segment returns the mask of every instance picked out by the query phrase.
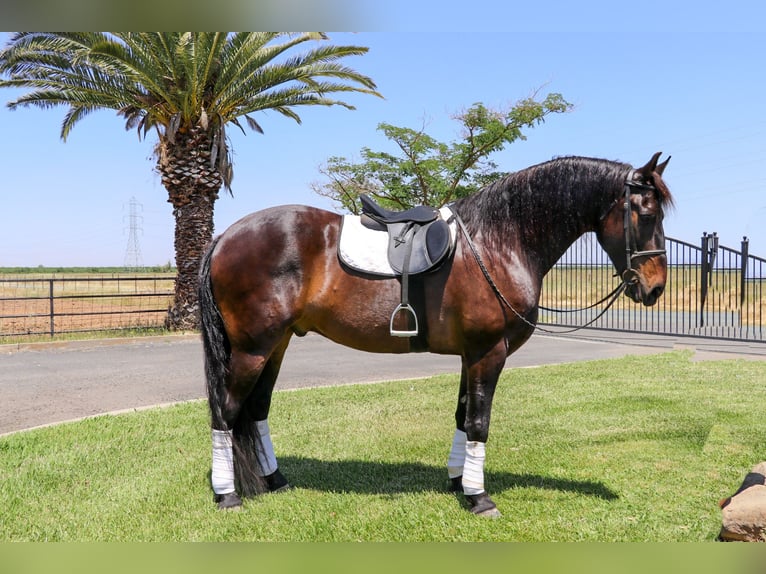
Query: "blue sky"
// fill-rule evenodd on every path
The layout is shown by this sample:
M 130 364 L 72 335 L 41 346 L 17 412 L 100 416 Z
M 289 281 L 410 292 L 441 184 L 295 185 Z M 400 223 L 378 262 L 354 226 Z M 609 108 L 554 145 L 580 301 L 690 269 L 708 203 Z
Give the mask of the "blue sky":
M 302 125 L 270 112 L 256 117 L 266 134 L 230 129 L 235 153 L 234 198 L 223 193 L 216 205 L 216 234 L 247 213 L 272 205 L 298 203 L 333 209 L 331 202 L 311 191 L 310 183 L 323 181 L 317 169 L 331 156 L 358 158 L 360 148 L 391 149 L 390 144 L 376 129 L 380 121 L 415 129 L 424 125 L 429 135 L 451 141 L 459 136 L 457 123 L 449 117 L 478 101 L 495 108 L 509 105 L 537 90 L 560 93 L 576 106 L 572 113 L 553 116 L 493 158 L 503 171 L 514 171 L 564 154 L 603 157 L 642 166 L 656 150 L 673 155 L 665 175 L 678 207 L 666 219 L 666 235 L 697 244 L 703 231 L 718 232 L 723 245 L 738 248 L 743 235 L 750 237 L 750 253 L 766 257 L 766 77 L 766 34 L 756 31 L 753 22 L 765 20 L 752 12 L 727 13 L 722 30 L 712 34 L 718 15 L 695 12 L 695 21 L 681 25 L 657 18 L 643 26 L 619 17 L 617 26 L 602 26 L 587 15 L 570 11 L 546 25 L 514 26 L 530 32 L 496 31 L 498 20 L 489 21 L 488 32 L 453 31 L 455 23 L 415 32 L 408 22 L 397 30 L 329 34 L 333 42 L 368 46 L 370 53 L 347 62 L 374 79 L 385 99 L 356 95 L 347 97 L 358 109 L 328 108 L 302 110 Z M 122 265 L 128 241 L 128 202 L 134 196 L 142 206 L 141 251 L 145 265 L 165 264 L 173 259 L 173 213 L 151 159 L 154 137 L 141 142 L 112 111 L 93 114 L 76 126 L 65 144 L 58 136 L 64 110 L 21 109 L 12 112 L 3 106 L 15 93 L 0 89 L 0 166 L 2 173 L 0 220 L 0 266 Z M 0 44 L 5 44 L 11 35 L 0 32 Z

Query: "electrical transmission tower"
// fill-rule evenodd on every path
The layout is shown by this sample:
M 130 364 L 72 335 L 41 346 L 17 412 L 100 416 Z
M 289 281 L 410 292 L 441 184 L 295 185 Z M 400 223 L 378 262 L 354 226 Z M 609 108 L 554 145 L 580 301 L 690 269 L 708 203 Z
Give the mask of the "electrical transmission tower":
M 131 197 L 129 204 L 129 212 L 127 218 L 129 222 L 129 233 L 124 262 L 124 267 L 135 269 L 143 269 L 143 263 L 139 241 L 139 232 L 143 233 L 143 216 L 139 213 L 143 211 L 143 206 L 137 201 L 135 197 Z

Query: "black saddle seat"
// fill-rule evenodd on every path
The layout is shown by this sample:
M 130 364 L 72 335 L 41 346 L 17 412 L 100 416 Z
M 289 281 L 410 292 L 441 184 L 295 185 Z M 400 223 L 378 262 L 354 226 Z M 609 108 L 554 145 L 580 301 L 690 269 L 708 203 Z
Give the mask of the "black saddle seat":
M 394 211 L 383 208 L 376 203 L 366 194 L 361 194 L 360 198 L 362 205 L 362 212 L 377 221 L 383 224 L 412 222 L 419 224 L 423 224 L 428 223 L 437 219 L 439 213 L 436 209 L 426 206 L 419 206 L 402 211 Z

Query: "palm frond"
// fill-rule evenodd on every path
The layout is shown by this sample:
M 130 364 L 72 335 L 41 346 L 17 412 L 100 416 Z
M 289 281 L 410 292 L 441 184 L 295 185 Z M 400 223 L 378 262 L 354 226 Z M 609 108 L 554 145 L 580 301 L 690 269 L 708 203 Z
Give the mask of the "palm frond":
M 27 92 L 7 104 L 11 107 L 34 106 L 43 108 L 69 106 L 60 134 L 65 140 L 74 125 L 95 109 L 112 109 L 125 120 L 125 129 L 136 129 L 141 138 L 153 127 L 172 145 L 180 132 L 193 129 L 206 131 L 211 147 L 211 165 L 217 166 L 227 187 L 231 180 L 231 154 L 225 132 L 225 125 L 232 124 L 244 130 L 239 118 L 244 118 L 249 129 L 263 134 L 263 128 L 253 113 L 270 110 L 301 123 L 296 107 L 311 105 L 339 106 L 354 110 L 353 105 L 330 95 L 356 92 L 380 96 L 372 79 L 341 63 L 344 58 L 367 53 L 367 47 L 326 45 L 327 37 L 324 33 L 249 32 L 239 33 L 213 32 L 23 32 L 15 34 L 0 54 L 0 87 L 28 88 Z M 298 55 L 294 51 L 305 44 L 311 46 Z
M 244 116 L 248 124 L 251 129 L 258 132 L 259 133 L 263 134 L 264 132 L 262 128 L 258 123 L 258 122 L 245 113 Z

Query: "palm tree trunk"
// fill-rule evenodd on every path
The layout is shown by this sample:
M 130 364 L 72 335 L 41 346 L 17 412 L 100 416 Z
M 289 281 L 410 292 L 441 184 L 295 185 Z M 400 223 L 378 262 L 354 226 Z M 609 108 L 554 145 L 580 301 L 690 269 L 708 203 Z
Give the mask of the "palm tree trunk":
M 215 196 L 200 193 L 190 195 L 189 202 L 183 205 L 174 205 L 175 231 L 175 256 L 177 271 L 174 300 L 167 317 L 167 327 L 172 330 L 193 330 L 198 328 L 199 314 L 197 291 L 200 261 L 213 236 L 213 217 Z
M 174 300 L 169 310 L 166 325 L 170 330 L 196 330 L 199 324 L 199 314 L 197 290 L 200 261 L 213 236 L 214 226 L 214 206 L 222 181 L 220 174 L 210 166 L 210 140 L 207 133 L 198 129 L 193 129 L 186 133 L 176 135 L 174 142 L 165 142 L 165 153 L 160 155 L 157 168 L 162 174 L 163 184 L 167 189 L 175 220 L 175 256 L 177 271 Z

